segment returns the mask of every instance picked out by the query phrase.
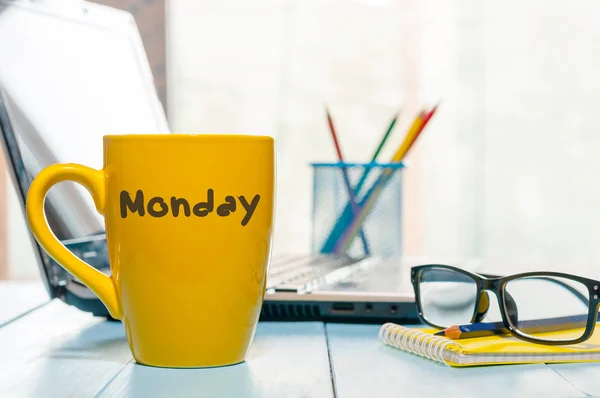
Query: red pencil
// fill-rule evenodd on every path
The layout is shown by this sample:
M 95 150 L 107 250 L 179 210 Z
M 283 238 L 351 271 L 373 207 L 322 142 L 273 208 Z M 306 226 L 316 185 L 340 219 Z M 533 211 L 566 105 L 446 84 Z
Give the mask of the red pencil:
M 421 126 L 413 139 L 410 143 L 407 153 L 409 152 L 413 145 L 414 144 L 421 133 L 425 128 L 428 123 L 436 111 L 439 105 L 439 103 L 438 103 L 427 113 L 425 117 Z
M 337 153 L 338 159 L 340 162 L 344 162 L 344 160 L 341 149 L 333 123 L 330 113 L 328 108 L 326 106 L 326 113 L 329 126 L 330 130 L 334 143 L 335 149 Z

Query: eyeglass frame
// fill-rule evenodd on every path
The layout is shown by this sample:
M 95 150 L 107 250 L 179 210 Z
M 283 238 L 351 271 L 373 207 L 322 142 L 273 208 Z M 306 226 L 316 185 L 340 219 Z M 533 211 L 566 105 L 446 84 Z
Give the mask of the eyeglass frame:
M 589 339 L 594 332 L 600 308 L 600 281 L 572 274 L 550 271 L 533 271 L 502 276 L 473 272 L 454 266 L 443 264 L 424 264 L 411 267 L 411 281 L 415 295 L 418 316 L 421 321 L 430 326 L 443 329 L 451 325 L 440 326 L 426 319 L 423 313 L 418 279 L 423 270 L 438 268 L 453 271 L 470 277 L 476 284 L 477 289 L 473 314 L 470 323 L 476 322 L 479 313 L 478 308 L 482 295 L 486 290 L 494 293 L 498 301 L 502 322 L 507 330 L 516 337 L 529 342 L 548 345 L 566 345 L 580 343 Z M 588 289 L 587 305 L 588 311 L 584 333 L 579 338 L 568 340 L 545 340 L 532 337 L 519 331 L 509 320 L 506 304 L 505 288 L 509 281 L 528 277 L 558 277 L 581 283 Z M 567 287 L 581 299 L 584 295 L 567 285 Z

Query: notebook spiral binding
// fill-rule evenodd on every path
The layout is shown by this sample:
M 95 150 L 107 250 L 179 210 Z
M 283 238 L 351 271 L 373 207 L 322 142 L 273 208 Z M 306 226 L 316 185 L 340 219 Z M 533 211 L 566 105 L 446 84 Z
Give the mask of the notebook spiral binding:
M 386 344 L 425 358 L 450 366 L 443 354 L 448 353 L 448 349 L 462 349 L 461 345 L 447 338 L 433 335 L 419 331 L 420 330 L 405 327 L 391 323 L 385 323 L 380 329 L 379 334 L 379 338 Z

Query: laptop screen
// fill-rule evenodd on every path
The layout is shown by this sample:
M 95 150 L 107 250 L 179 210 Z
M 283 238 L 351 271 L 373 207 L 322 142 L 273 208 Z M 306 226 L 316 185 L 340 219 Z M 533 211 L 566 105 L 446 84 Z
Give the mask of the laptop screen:
M 155 90 L 149 65 L 134 21 L 128 13 L 93 4 L 60 1 L 52 2 L 0 1 L 0 91 L 16 145 L 7 146 L 15 168 L 20 162 L 24 170 L 16 170 L 19 194 L 24 198 L 31 179 L 43 168 L 54 163 L 79 163 L 99 170 L 103 164 L 102 136 L 107 134 L 170 133 L 164 113 Z M 81 238 L 104 232 L 103 218 L 96 212 L 91 196 L 83 187 L 71 182 L 63 182 L 51 188 L 46 201 L 47 215 L 52 228 L 59 239 Z

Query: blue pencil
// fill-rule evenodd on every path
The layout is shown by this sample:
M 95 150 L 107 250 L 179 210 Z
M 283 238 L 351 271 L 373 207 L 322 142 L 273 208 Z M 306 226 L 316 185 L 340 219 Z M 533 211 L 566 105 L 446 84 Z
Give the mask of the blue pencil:
M 579 315 L 538 319 L 534 320 L 518 321 L 518 329 L 523 333 L 529 334 L 542 333 L 581 328 L 586 326 L 587 314 Z M 435 333 L 436 336 L 443 336 L 455 339 L 479 337 L 504 334 L 511 334 L 510 330 L 506 328 L 503 322 L 489 322 L 485 323 L 477 323 L 461 325 L 454 325 Z
M 340 164 L 342 164 L 342 169 L 344 181 L 348 191 L 349 200 L 351 207 L 353 215 L 359 211 L 356 201 L 355 195 L 351 185 L 348 173 L 346 169 L 343 165 L 344 159 L 331 116 L 327 107 L 325 109 L 330 130 L 334 143 L 334 145 Z M 368 256 L 370 252 L 369 246 L 364 232 L 361 227 L 361 229 L 359 232 L 363 245 L 365 253 Z

